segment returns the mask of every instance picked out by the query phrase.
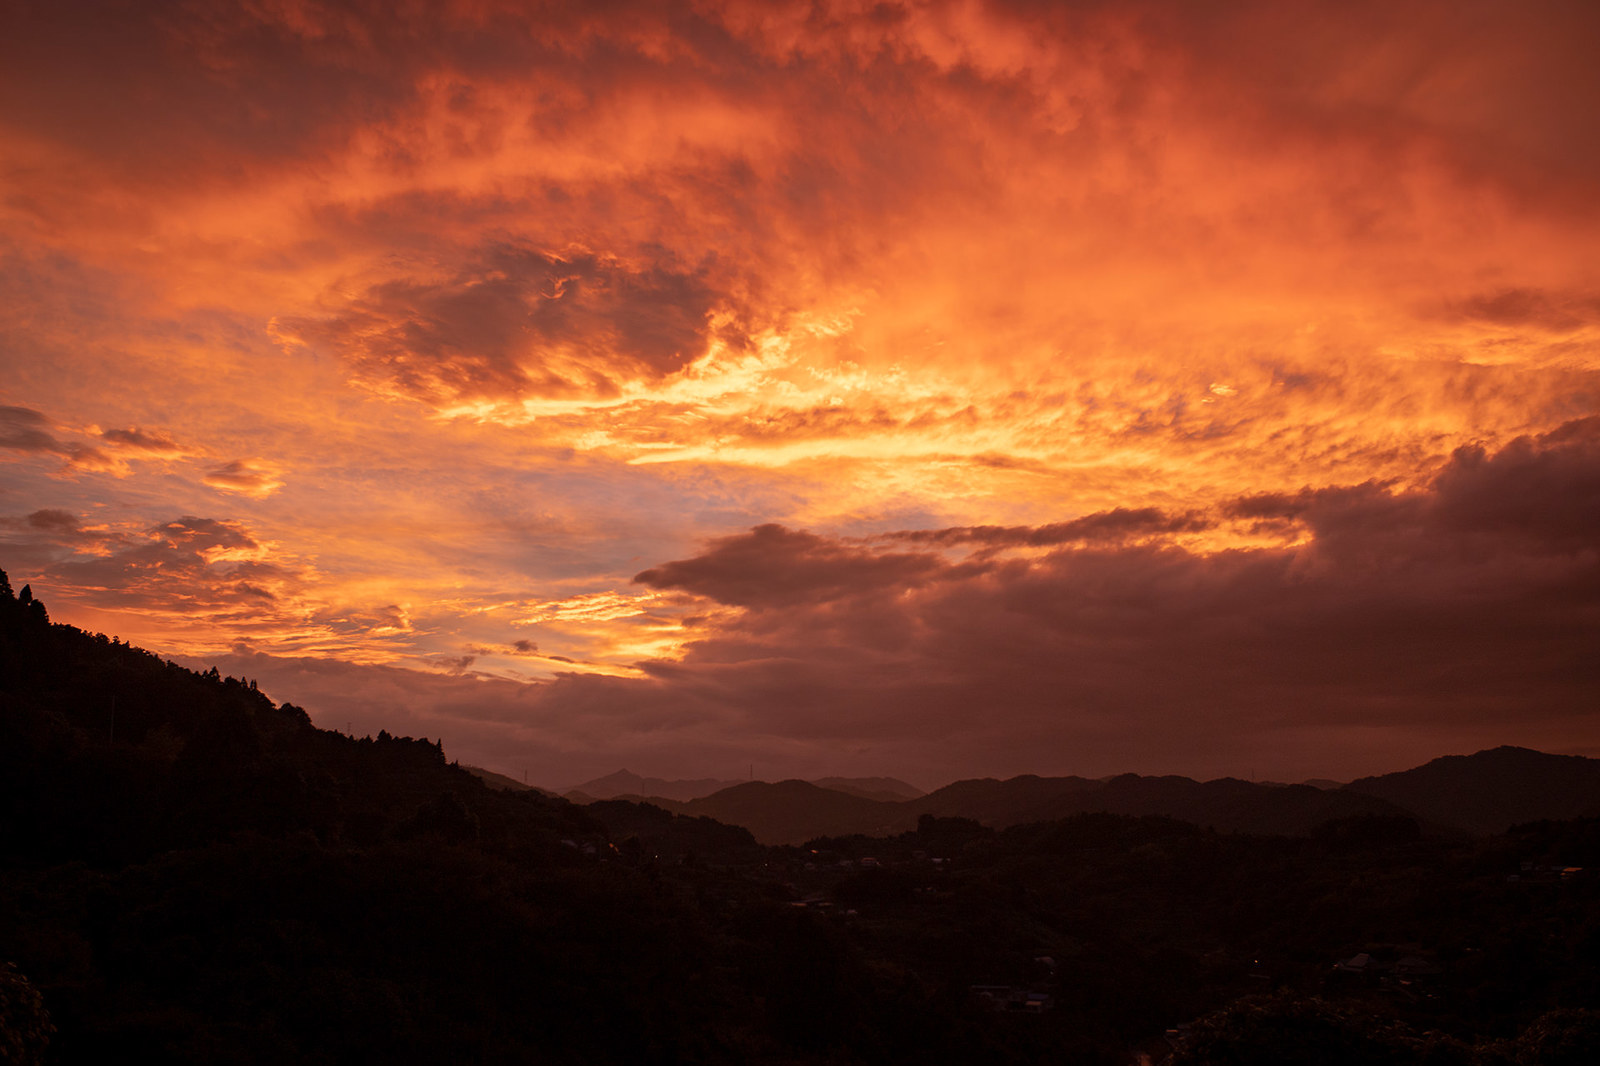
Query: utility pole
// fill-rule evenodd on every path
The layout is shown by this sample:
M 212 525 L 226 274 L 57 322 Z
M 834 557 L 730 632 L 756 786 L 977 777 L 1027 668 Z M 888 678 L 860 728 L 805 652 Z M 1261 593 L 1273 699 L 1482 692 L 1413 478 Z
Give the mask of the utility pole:
M 110 722 L 108 736 L 108 744 L 114 747 L 115 708 L 116 698 L 114 692 L 111 697 L 110 716 Z

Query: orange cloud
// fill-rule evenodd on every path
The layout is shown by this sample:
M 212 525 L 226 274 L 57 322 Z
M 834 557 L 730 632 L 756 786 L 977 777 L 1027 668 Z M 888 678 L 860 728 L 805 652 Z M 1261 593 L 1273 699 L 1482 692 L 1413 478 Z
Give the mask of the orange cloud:
M 275 465 L 256 459 L 245 459 L 229 461 L 207 472 L 202 479 L 204 483 L 220 491 L 238 493 L 258 498 L 269 496 L 285 484 L 279 479 Z
M 1593 4 L 1326 3 L 723 2 L 546 8 L 473 0 L 400 8 L 364 0 L 278 0 L 260 5 L 190 4 L 155 16 L 136 5 L 59 4 L 27 11 L 25 31 L 0 41 L 0 228 L 8 369 L 0 412 L 7 569 L 33 566 L 59 583 L 57 614 L 193 652 L 233 646 L 533 686 L 530 708 L 646 691 L 709 751 L 735 751 L 707 722 L 752 722 L 728 708 L 829 672 L 905 680 L 935 658 L 902 601 L 951 612 L 962 595 L 1003 622 L 1007 589 L 1094 589 L 1086 559 L 1106 566 L 1104 617 L 1170 625 L 1131 573 L 1146 564 L 1257 626 L 1248 597 L 1282 598 L 1341 545 L 1341 520 L 1436 522 L 1478 454 L 1528 531 L 1566 521 L 1553 473 L 1560 438 L 1600 410 L 1600 85 L 1588 44 L 1599 26 Z M 1102 704 L 1190 705 L 1111 655 Z M 210 516 L 253 543 L 206 545 L 162 532 L 175 515 Z M 735 638 L 738 620 L 778 602 L 805 614 L 794 628 Z M 976 693 L 986 660 L 1014 683 L 1015 663 L 952 652 Z M 1445 577 L 1488 578 L 1444 569 L 1417 611 L 1456 609 Z M 908 658 L 898 666 L 870 649 L 897 633 Z M 825 622 L 869 645 L 812 639 Z M 1049 630 L 1052 613 L 1030 600 L 1022 614 Z M 1171 654 L 1205 675 L 1170 628 Z M 1506 657 L 1530 653 L 1502 631 Z

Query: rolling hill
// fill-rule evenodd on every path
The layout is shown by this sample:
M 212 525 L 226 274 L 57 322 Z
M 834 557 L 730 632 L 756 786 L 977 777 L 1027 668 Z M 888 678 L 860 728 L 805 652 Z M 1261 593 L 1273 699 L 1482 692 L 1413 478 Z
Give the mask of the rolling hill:
M 712 795 L 721 791 L 752 782 L 714 779 L 688 779 L 670 780 L 642 777 L 624 769 L 609 775 L 579 784 L 561 793 L 567 798 L 580 803 L 629 797 L 657 798 L 684 803 Z M 888 777 L 848 778 L 829 777 L 809 782 L 820 787 L 867 799 L 894 802 L 922 797 L 923 791 L 903 781 Z
M 1229 778 L 1201 782 L 1186 777 L 1127 774 L 1100 780 L 1024 775 L 1004 780 L 988 778 L 959 781 L 915 798 L 896 798 L 887 790 L 849 790 L 800 781 L 741 783 L 689 801 L 644 793 L 614 797 L 652 803 L 682 814 L 705 817 L 746 828 L 763 844 L 799 844 L 820 837 L 901 833 L 914 829 L 922 815 L 968 818 L 996 829 L 1089 813 L 1171 817 L 1223 832 L 1304 836 L 1333 821 L 1365 817 L 1415 819 L 1426 832 L 1496 833 L 1520 822 L 1600 814 L 1600 761 L 1503 747 L 1471 756 L 1450 756 L 1409 771 L 1358 781 L 1342 788 L 1258 783 Z
M 1600 759 L 1549 754 L 1519 747 L 1503 746 L 1469 755 L 1443 756 L 1413 769 L 1356 780 L 1341 791 L 1381 798 L 1410 810 L 1427 821 L 1480 833 L 1499 833 L 1516 824 L 1548 819 L 1566 819 L 1600 815 Z

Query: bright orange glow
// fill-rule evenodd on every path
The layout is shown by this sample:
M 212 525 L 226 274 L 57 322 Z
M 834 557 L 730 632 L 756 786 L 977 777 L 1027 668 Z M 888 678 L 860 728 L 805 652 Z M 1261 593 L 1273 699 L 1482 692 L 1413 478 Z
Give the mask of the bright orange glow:
M 470 762 L 544 765 L 553 783 L 628 766 L 666 776 L 719 773 L 748 756 L 794 773 L 1225 772 L 1266 764 L 1310 776 L 1386 770 L 1469 739 L 1590 752 L 1600 741 L 1576 713 L 1595 678 L 1552 660 L 1536 693 L 1524 668 L 1468 687 L 1512 693 L 1447 717 L 1459 657 L 1507 663 L 1528 652 L 1516 639 L 1451 630 L 1463 607 L 1564 587 L 1588 606 L 1522 614 L 1525 633 L 1593 634 L 1592 551 L 1559 539 L 1496 556 L 1514 531 L 1550 531 L 1594 491 L 1575 452 L 1600 408 L 1600 98 L 1592 4 L 1293 4 L 693 3 L 623 10 L 460 2 L 404 12 L 355 0 L 98 14 L 40 7 L 0 47 L 1 460 L 0 565 L 37 586 L 57 617 L 203 662 L 233 663 L 332 722 L 381 713 L 350 694 L 395 668 L 428 676 L 404 708 Z M 1398 664 L 1365 665 L 1351 617 L 1413 619 L 1438 699 Z M 1291 628 L 1371 678 L 1355 692 L 1287 649 L 1200 654 L 1206 602 L 1239 650 Z M 1072 689 L 1087 641 L 1136 617 L 1112 654 L 1146 664 Z M 1468 488 L 1524 464 L 1538 497 L 1504 520 Z M 1295 621 L 1272 613 L 1325 581 L 1374 596 Z M 1153 655 L 1190 663 L 1192 690 L 1152 682 Z M 1423 531 L 1441 547 L 1401 567 Z M 975 650 L 1026 615 L 1006 647 Z M 992 689 L 1010 711 L 973 709 Z

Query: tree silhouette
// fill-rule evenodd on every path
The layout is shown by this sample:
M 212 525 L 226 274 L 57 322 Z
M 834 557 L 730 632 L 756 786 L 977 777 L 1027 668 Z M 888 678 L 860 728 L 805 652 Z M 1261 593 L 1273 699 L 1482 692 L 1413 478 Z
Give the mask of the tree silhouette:
M 45 1061 L 45 1051 L 55 1030 L 40 994 L 12 963 L 0 964 L 0 1062 L 22 1066 L 31 1066 Z M 9 585 L 3 591 L 9 593 Z

